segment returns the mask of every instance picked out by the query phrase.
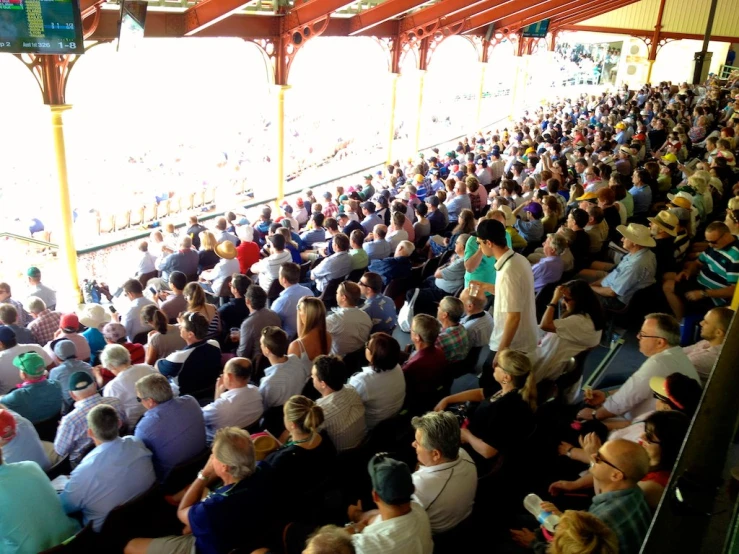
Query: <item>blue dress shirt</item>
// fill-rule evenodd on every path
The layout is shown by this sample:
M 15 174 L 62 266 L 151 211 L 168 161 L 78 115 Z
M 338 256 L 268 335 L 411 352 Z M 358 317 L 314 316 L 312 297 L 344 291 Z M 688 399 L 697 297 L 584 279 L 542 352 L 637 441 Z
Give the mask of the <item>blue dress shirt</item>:
M 315 277 L 316 285 L 319 291 L 323 291 L 329 282 L 334 279 L 347 276 L 351 271 L 351 257 L 347 251 L 340 251 L 326 258 L 317 266 L 311 270 L 311 275 Z
M 601 282 L 601 286 L 610 288 L 617 294 L 618 300 L 627 306 L 636 292 L 655 283 L 655 278 L 657 267 L 656 256 L 650 249 L 645 248 L 633 253 L 627 254 L 621 261 Z
M 314 296 L 313 292 L 309 289 L 301 285 L 295 284 L 282 291 L 276 300 L 272 304 L 271 309 L 279 315 L 282 322 L 283 328 L 291 340 L 297 336 L 297 305 L 300 299 L 307 296 Z
M 162 483 L 174 466 L 189 460 L 202 452 L 206 446 L 206 435 L 204 418 L 201 408 L 196 400 L 190 396 L 176 397 L 154 407 L 146 412 L 136 427 L 135 434 L 153 453 L 154 468 L 158 479 Z
M 138 497 L 152 487 L 155 481 L 155 475 L 152 463 L 152 454 L 139 439 L 129 436 L 116 438 L 109 442 L 104 442 L 91 451 L 73 471 L 60 497 L 64 509 L 67 514 L 82 511 L 84 525 L 92 521 L 94 531 L 99 532 L 109 512 L 118 506 Z

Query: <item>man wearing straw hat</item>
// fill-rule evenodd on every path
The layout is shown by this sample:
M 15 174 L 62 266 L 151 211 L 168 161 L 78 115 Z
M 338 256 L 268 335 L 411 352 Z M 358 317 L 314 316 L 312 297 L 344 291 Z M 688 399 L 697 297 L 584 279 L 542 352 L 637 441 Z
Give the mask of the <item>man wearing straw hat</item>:
M 590 285 L 605 308 L 618 310 L 627 306 L 636 292 L 655 283 L 657 263 L 654 253 L 650 250 L 656 243 L 649 230 L 646 226 L 632 223 L 627 226 L 619 225 L 616 230 L 623 236 L 623 246 L 628 252 L 618 265 L 597 262 L 588 270 L 583 270 L 579 275 L 588 280 L 596 278 Z
M 679 225 L 679 219 L 675 214 L 667 210 L 662 210 L 656 216 L 647 218 L 650 222 L 650 231 L 656 243 L 654 250 L 657 262 L 657 276 L 660 277 L 666 273 L 676 271 L 675 239 Z
M 236 258 L 236 248 L 232 242 L 225 241 L 216 245 L 214 250 L 220 259 L 218 263 L 211 269 L 202 272 L 200 276 L 200 284 L 204 290 L 214 296 L 219 297 L 222 286 L 226 279 L 234 274 L 238 274 L 240 270 L 239 262 Z

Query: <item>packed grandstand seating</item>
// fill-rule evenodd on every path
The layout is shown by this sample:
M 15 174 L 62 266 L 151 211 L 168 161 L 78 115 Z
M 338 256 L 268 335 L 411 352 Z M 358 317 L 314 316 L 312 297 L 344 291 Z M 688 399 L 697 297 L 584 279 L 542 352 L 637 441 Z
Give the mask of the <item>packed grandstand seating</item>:
M 739 79 L 723 84 L 657 86 L 563 99 L 532 108 L 507 128 L 474 133 L 449 151 L 430 150 L 368 174 L 354 183 L 307 189 L 274 208 L 264 204 L 254 217 L 232 212 L 204 222 L 191 215 L 184 227 L 160 226 L 135 245 L 136 261 L 113 281 L 85 286 L 86 303 L 75 312 L 57 311 L 54 277 L 27 267 L 27 291 L 0 282 L 0 527 L 9 552 L 394 553 L 522 552 L 632 554 L 639 552 L 733 318 L 731 304 L 739 274 L 739 189 L 735 163 L 739 125 Z M 582 385 L 587 356 L 610 342 L 616 324 L 636 333 L 643 364 L 619 387 L 597 390 Z M 208 203 L 207 192 L 177 199 L 178 210 Z

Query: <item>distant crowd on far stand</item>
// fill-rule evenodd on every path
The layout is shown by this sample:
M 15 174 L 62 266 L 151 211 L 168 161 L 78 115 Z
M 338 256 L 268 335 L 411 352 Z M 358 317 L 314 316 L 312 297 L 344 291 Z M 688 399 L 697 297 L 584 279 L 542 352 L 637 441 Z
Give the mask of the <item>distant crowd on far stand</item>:
M 421 554 L 477 551 L 485 544 L 500 552 L 638 554 L 734 317 L 730 306 L 739 276 L 739 184 L 735 170 L 739 124 L 739 81 L 722 88 L 711 80 L 702 86 L 661 84 L 549 101 L 503 129 L 475 133 L 448 151 L 430 150 L 369 173 L 357 184 L 308 189 L 276 208 L 264 205 L 254 221 L 231 211 L 205 225 L 194 215 L 182 231 L 168 224 L 137 244 L 136 261 L 75 311 L 59 310 L 49 276 L 29 267 L 25 291 L 0 282 L 0 530 L 12 553 L 38 552 L 84 534 L 106 552 L 116 540 L 126 553 L 269 552 Z M 619 387 L 602 390 L 581 387 L 584 359 L 602 343 L 610 344 L 609 321 L 627 317 L 644 361 Z M 135 518 L 159 525 L 145 538 L 135 536 Z M 111 532 L 125 510 L 128 525 Z

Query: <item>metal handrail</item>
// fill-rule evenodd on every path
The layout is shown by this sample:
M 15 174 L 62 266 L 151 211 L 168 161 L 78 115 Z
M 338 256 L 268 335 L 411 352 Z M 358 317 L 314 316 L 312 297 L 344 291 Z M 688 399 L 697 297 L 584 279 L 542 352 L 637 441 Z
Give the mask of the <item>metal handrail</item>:
M 59 248 L 59 246 L 55 244 L 37 239 L 30 237 L 26 237 L 12 233 L 6 232 L 0 232 L 0 238 L 10 238 L 31 244 L 33 244 L 50 248 Z
M 616 356 L 625 343 L 624 339 L 620 338 L 612 341 L 609 351 L 600 363 L 590 375 L 583 385 L 592 387 L 594 390 L 599 385 Z

